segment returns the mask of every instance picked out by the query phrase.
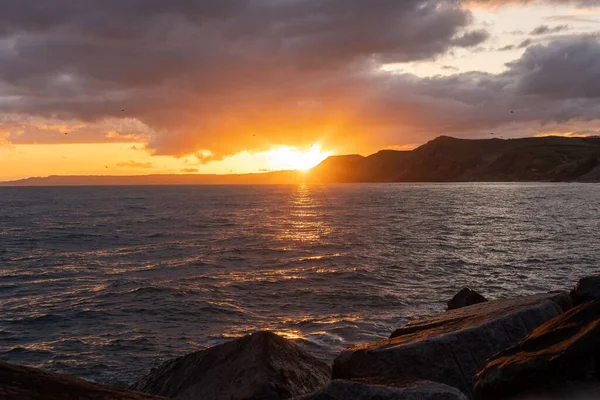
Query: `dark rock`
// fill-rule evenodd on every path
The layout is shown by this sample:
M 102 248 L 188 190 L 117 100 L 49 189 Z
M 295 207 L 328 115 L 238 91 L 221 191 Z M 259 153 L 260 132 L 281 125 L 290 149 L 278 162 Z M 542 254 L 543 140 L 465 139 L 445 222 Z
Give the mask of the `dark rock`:
M 374 376 L 401 379 L 419 379 L 440 382 L 459 389 L 468 396 L 472 396 L 472 380 L 475 375 L 486 363 L 487 359 L 498 352 L 516 344 L 538 326 L 562 313 L 562 309 L 552 300 L 556 293 L 496 301 L 491 301 L 447 312 L 410 323 L 394 332 L 392 338 L 345 350 L 336 358 L 333 368 L 333 379 L 350 379 Z
M 457 389 L 442 384 L 426 381 L 417 381 L 397 383 L 393 382 L 382 382 L 367 379 L 363 380 L 335 380 L 321 390 L 313 394 L 296 398 L 295 400 L 346 400 L 350 399 L 371 400 L 467 400 L 467 397 Z
M 485 302 L 487 302 L 487 299 L 475 291 L 468 288 L 464 288 L 459 292 L 450 300 L 447 303 L 447 309 L 450 310 L 458 309 L 464 307 Z
M 535 393 L 555 393 L 573 385 L 598 385 L 600 381 L 600 301 L 592 301 L 584 304 L 543 324 L 518 344 L 496 355 L 482 370 L 476 377 L 474 388 L 477 399 L 491 400 L 509 398 L 513 396 Z
M 321 388 L 330 381 L 330 367 L 308 354 L 295 344 L 270 332 L 259 332 L 248 336 L 167 362 L 132 386 L 133 389 L 152 394 L 162 395 L 177 400 L 192 399 L 229 400 L 244 399 L 251 400 L 288 399 L 292 397 L 309 394 Z
M 555 302 L 564 312 L 568 311 L 574 307 L 574 302 L 572 296 L 567 292 L 560 292 L 555 294 L 555 295 L 551 297 L 551 300 Z
M 295 398 L 295 400 L 345 400 L 349 399 L 380 400 L 467 400 L 467 397 L 457 389 L 445 385 L 423 381 L 417 384 L 406 387 L 397 387 L 366 383 L 358 381 L 334 380 L 323 389 L 310 395 Z
M 579 280 L 574 288 L 571 293 L 575 305 L 579 305 L 587 301 L 597 300 L 600 299 L 600 275 L 591 276 L 585 277 Z
M 163 398 L 149 395 L 89 382 L 72 376 L 54 373 L 30 367 L 18 366 L 0 362 L 0 399 L 5 400 L 140 400 L 165 399 Z

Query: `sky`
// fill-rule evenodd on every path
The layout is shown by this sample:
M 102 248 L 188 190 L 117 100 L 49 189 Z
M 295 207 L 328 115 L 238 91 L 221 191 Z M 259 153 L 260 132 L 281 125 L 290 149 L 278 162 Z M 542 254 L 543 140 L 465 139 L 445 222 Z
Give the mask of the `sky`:
M 441 135 L 469 138 L 512 138 L 548 135 L 600 135 L 600 0 L 168 0 L 0 0 L 0 143 L 0 180 L 53 175 L 130 175 L 164 173 L 241 173 L 310 168 L 331 154 L 369 154 L 382 149 L 409 150 Z

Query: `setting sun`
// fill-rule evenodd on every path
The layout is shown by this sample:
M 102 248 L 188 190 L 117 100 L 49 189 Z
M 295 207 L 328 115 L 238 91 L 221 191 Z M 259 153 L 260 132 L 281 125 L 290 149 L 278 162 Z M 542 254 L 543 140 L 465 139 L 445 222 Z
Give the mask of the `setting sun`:
M 280 146 L 273 148 L 266 153 L 269 163 L 273 169 L 289 169 L 306 171 L 314 167 L 333 154 L 332 152 L 323 152 L 319 143 L 317 143 L 310 147 L 310 149 L 303 151 L 295 147 L 287 146 Z

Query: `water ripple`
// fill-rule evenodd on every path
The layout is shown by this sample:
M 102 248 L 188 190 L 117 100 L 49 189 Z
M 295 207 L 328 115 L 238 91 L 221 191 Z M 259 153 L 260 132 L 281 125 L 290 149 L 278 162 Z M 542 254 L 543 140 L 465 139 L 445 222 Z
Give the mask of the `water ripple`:
M 491 299 L 569 287 L 577 277 L 598 272 L 600 220 L 596 204 L 600 194 L 599 185 L 559 184 L 392 184 L 384 185 L 59 188 L 0 188 L 0 359 L 42 367 L 124 386 L 164 360 L 261 329 L 270 329 L 295 341 L 323 360 L 330 360 L 339 350 L 352 344 L 387 337 L 397 326 L 420 315 L 442 310 L 446 300 L 465 285 L 477 288 Z

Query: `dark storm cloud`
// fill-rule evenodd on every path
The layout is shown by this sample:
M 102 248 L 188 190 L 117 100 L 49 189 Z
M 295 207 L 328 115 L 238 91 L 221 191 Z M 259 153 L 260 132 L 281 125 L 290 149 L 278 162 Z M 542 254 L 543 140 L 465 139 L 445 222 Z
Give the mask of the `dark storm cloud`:
M 600 120 L 600 42 L 596 36 L 577 36 L 554 41 L 547 45 L 537 45 L 530 47 L 520 59 L 508 65 L 508 70 L 500 75 L 477 73 L 461 74 L 445 78 L 425 80 L 414 86 L 431 109 L 437 109 L 439 113 L 432 127 L 458 133 L 481 130 L 489 127 L 520 123 L 542 122 L 548 124 L 577 120 L 584 121 Z
M 529 136 L 548 129 L 560 130 L 560 125 L 568 124 L 570 130 L 584 129 L 600 119 L 600 92 L 598 88 L 600 80 L 600 43 L 596 37 L 576 36 L 553 42 L 547 45 L 534 45 L 527 50 L 520 60 L 508 65 L 507 72 L 496 75 L 487 73 L 475 72 L 423 79 L 410 75 L 396 75 L 390 78 L 383 77 L 365 93 L 371 101 L 365 103 L 357 112 L 356 123 L 367 121 L 367 127 L 375 125 L 382 128 L 378 135 L 391 143 L 394 137 L 401 137 L 408 143 L 418 143 L 442 134 L 464 137 L 488 137 L 490 131 L 501 133 L 507 132 L 515 136 Z
M 161 153 L 184 154 L 205 147 L 220 155 L 262 144 L 245 138 L 252 132 L 260 131 L 264 142 L 289 142 L 298 131 L 329 124 L 331 116 L 346 107 L 344 97 L 357 95 L 356 86 L 364 84 L 374 67 L 384 62 L 402 62 L 429 59 L 456 47 L 476 46 L 487 38 L 487 32 L 467 30 L 472 16 L 455 1 L 387 0 L 364 1 L 360 0 L 210 0 L 198 1 L 128 0 L 56 0 L 48 3 L 35 0 L 0 0 L 0 80 L 7 88 L 0 100 L 0 111 L 93 122 L 107 118 L 131 117 L 139 119 L 156 130 L 152 145 Z M 223 136 L 235 139 L 224 145 Z
M 600 99 L 600 42 L 597 37 L 585 36 L 552 42 L 546 46 L 539 46 L 532 48 L 519 60 L 510 65 L 511 76 L 518 77 L 518 92 L 527 95 L 534 95 L 557 99 Z
M 598 118 L 598 101 L 593 85 L 568 87 L 568 71 L 584 66 L 580 57 L 590 62 L 599 60 L 598 40 L 590 37 L 576 37 L 547 46 L 533 46 L 502 75 L 471 73 L 425 79 L 380 71 L 382 63 L 430 60 L 457 47 L 475 48 L 487 38 L 487 32 L 470 29 L 471 15 L 458 1 L 396 0 L 226 0 L 202 1 L 126 0 L 56 0 L 50 3 L 33 0 L 0 0 L 0 33 L 0 112 L 82 123 L 72 140 L 90 141 L 94 134 L 99 141 L 144 138 L 158 154 L 184 155 L 208 148 L 217 158 L 246 149 L 265 148 L 272 144 L 311 144 L 321 138 L 333 143 L 370 143 L 374 146 L 404 142 L 416 143 L 441 133 L 476 135 L 479 129 L 514 123 Z M 150 131 L 138 126 L 115 126 L 115 121 L 125 117 L 145 123 Z M 546 73 L 558 57 L 562 60 L 554 82 L 547 82 Z M 34 135 L 24 128 L 18 142 L 39 141 L 40 129 Z M 105 131 L 93 132 L 97 125 L 111 125 Z M 595 73 L 591 70 L 584 75 L 592 80 Z
M 367 2 L 360 0 L 293 0 L 282 2 L 267 0 L 234 1 L 228 0 L 183 1 L 143 0 L 118 1 L 110 0 L 58 0 L 50 3 L 33 0 L 0 0 L 2 10 L 0 24 L 8 42 L 3 54 L 2 76 L 9 82 L 27 83 L 31 80 L 48 80 L 49 76 L 59 73 L 73 75 L 74 84 L 87 85 L 85 89 L 118 89 L 159 84 L 176 76 L 194 79 L 194 83 L 204 83 L 221 71 L 235 73 L 237 63 L 244 72 L 255 67 L 329 69 L 371 57 L 397 62 L 425 59 L 442 53 L 452 46 L 472 47 L 487 38 L 484 32 L 460 32 L 470 22 L 470 15 L 450 2 L 415 0 L 378 0 Z M 55 84 L 50 88 L 60 92 L 59 82 L 46 82 Z

